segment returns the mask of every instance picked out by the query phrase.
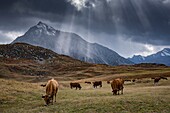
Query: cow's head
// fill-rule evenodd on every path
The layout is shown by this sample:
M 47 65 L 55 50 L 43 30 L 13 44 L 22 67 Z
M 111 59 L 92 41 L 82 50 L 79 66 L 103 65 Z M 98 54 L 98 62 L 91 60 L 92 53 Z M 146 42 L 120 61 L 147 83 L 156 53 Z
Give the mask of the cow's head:
M 79 84 L 79 90 L 82 88 Z
M 50 95 L 46 95 L 41 97 L 45 99 L 44 100 L 47 106 L 49 104 L 51 100 L 51 96 Z
M 102 87 L 102 84 L 99 86 Z

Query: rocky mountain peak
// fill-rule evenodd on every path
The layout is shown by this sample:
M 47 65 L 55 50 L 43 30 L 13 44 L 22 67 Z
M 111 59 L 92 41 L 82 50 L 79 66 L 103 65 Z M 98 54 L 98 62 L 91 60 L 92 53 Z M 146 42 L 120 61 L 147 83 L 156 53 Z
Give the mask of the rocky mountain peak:
M 134 63 L 122 57 L 114 51 L 108 48 L 96 43 L 90 43 L 85 40 L 78 35 L 74 33 L 60 31 L 56 30 L 52 27 L 40 21 L 38 24 L 30 28 L 26 33 L 26 34 L 20 37 L 19 37 L 11 43 L 21 42 L 26 43 L 33 45 L 37 45 L 42 47 L 47 48 L 56 52 L 57 53 L 67 55 L 71 57 L 79 60 L 88 62 L 93 63 L 100 64 L 117 65 L 128 64 L 132 64 Z
M 46 23 L 44 23 L 40 21 L 39 21 L 37 25 L 44 25 Z
M 37 29 L 41 32 L 39 33 L 43 32 L 48 35 L 55 35 L 56 31 L 54 28 L 40 21 L 41 22 L 37 22 L 39 23 L 34 27 L 39 28 Z

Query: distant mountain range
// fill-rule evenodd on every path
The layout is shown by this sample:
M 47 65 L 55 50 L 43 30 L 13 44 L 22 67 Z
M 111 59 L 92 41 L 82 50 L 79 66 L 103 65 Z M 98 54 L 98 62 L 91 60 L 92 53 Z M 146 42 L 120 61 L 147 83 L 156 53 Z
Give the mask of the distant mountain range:
M 168 66 L 170 66 L 170 48 L 164 48 L 164 49 L 156 53 L 145 57 L 140 55 L 135 55 L 131 58 L 128 58 L 129 60 L 137 64 L 140 63 L 153 63 L 164 64 Z
M 80 36 L 74 33 L 65 32 L 57 30 L 56 30 L 52 27 L 47 25 L 47 24 L 40 22 L 38 24 L 32 27 L 22 36 L 15 39 L 12 43 L 21 42 L 30 44 L 34 45 L 39 46 L 50 49 L 56 52 L 57 53 L 67 55 L 79 60 L 92 63 L 101 64 L 115 65 L 130 64 L 134 64 L 134 63 L 124 58 L 114 51 L 96 43 L 90 43 L 81 38 Z

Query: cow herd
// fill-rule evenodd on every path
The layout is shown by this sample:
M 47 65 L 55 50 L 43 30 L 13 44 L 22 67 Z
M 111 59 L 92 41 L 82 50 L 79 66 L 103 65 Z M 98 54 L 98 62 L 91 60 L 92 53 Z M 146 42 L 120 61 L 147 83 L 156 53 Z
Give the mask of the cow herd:
M 53 104 L 53 100 L 55 96 L 55 103 L 56 101 L 56 95 L 58 91 L 59 85 L 57 81 L 53 79 L 50 80 L 46 83 L 48 84 L 42 85 L 40 86 L 45 87 L 46 87 L 46 95 L 42 96 L 42 97 L 44 100 L 47 106 L 48 105 L 51 103 Z M 111 85 L 113 95 L 119 95 L 121 91 L 121 94 L 123 94 L 123 92 L 124 86 L 123 88 L 124 82 L 125 80 L 121 78 L 115 78 L 117 79 L 113 79 L 112 81 L 106 81 L 108 82 L 106 83 Z M 101 89 L 102 85 L 102 81 L 97 81 L 93 82 L 85 81 L 86 84 L 93 84 L 94 89 L 95 88 L 100 87 Z M 81 87 L 80 83 L 74 83 L 76 82 L 72 83 L 71 81 L 70 86 L 71 89 L 74 88 L 77 90 L 77 89 L 81 90 L 82 87 Z M 158 83 L 160 79 L 164 79 L 168 80 L 167 79 L 166 77 L 154 77 L 156 78 L 152 78 L 150 79 L 154 79 L 154 84 Z M 131 81 L 134 82 L 134 81 L 135 80 Z
M 90 83 L 92 82 L 89 82 L 85 81 L 86 84 L 93 84 L 93 87 L 96 88 L 99 86 L 101 89 L 102 85 L 102 81 L 97 81 Z M 81 83 L 72 83 L 71 81 L 70 86 L 71 90 L 72 88 L 76 88 L 76 91 L 79 87 L 79 90 L 82 88 L 80 84 Z
M 57 81 L 53 79 L 52 79 L 47 82 L 48 83 L 40 86 L 45 87 L 46 87 L 46 95 L 43 95 L 42 97 L 44 100 L 47 106 L 48 105 L 51 103 L 53 104 L 54 96 L 55 98 L 55 103 L 56 101 L 56 95 L 58 91 L 59 85 Z M 117 95 L 118 94 L 119 96 L 119 92 L 121 89 L 121 94 L 123 94 L 123 88 L 124 80 L 120 78 L 116 79 L 115 78 L 112 82 L 111 80 L 111 84 L 113 95 Z M 90 83 L 92 82 L 89 82 L 85 81 L 86 84 L 93 84 L 94 89 L 95 88 L 100 87 L 101 89 L 102 85 L 102 81 L 97 81 Z M 71 89 L 74 88 L 77 90 L 77 89 L 81 90 L 82 87 L 81 87 L 80 83 L 72 83 L 71 81 L 70 86 Z

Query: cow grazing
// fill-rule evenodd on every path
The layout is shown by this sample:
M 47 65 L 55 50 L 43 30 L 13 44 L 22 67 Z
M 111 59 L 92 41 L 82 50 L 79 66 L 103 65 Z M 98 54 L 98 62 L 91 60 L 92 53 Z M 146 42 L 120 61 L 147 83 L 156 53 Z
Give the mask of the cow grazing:
M 137 80 L 133 79 L 132 78 L 132 82 L 135 82 Z
M 169 80 L 165 77 L 154 77 L 156 78 L 152 78 L 150 79 L 154 79 L 154 83 L 156 86 L 161 79 Z
M 45 87 L 46 85 L 47 84 L 42 84 L 39 86 Z
M 56 95 L 58 91 L 59 85 L 57 81 L 53 79 L 52 79 L 48 81 L 46 85 L 46 95 L 41 97 L 45 99 L 44 100 L 46 104 L 47 105 L 51 103 L 51 100 L 53 105 L 53 98 L 55 95 L 55 103 L 56 101 Z
M 75 87 L 77 91 L 77 89 L 78 87 L 80 91 L 82 87 L 81 86 L 79 83 L 70 83 L 70 87 L 71 89 Z
M 110 84 L 110 81 L 107 81 L 107 84 Z
M 93 83 L 93 87 L 96 88 L 97 88 L 97 86 L 103 87 L 102 86 L 102 81 L 96 81 L 94 82 Z
M 118 79 L 114 79 L 111 83 L 111 84 L 113 95 L 117 95 L 118 94 L 119 96 L 119 92 L 121 89 L 121 94 L 123 94 L 123 90 L 124 86 L 123 88 L 124 80 L 120 78 L 116 78 Z
M 168 80 L 166 77 L 161 77 L 161 79 Z
M 86 84 L 91 84 L 91 82 L 85 81 Z
M 123 81 L 130 82 L 132 81 L 130 79 L 126 79 Z

